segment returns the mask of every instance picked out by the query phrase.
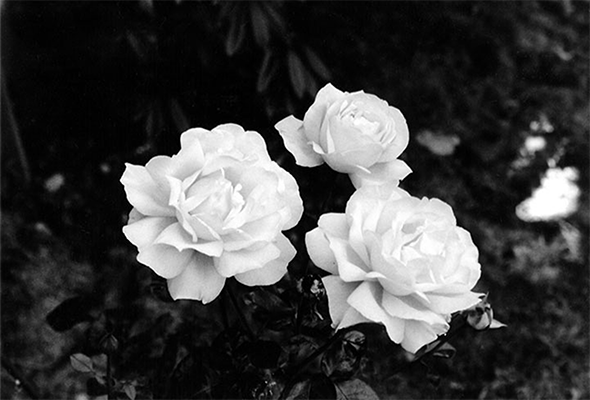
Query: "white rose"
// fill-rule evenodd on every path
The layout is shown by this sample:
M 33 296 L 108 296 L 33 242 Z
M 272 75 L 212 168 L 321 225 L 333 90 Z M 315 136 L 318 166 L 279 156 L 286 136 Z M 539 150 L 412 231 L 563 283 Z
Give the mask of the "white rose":
M 358 188 L 365 184 L 380 184 L 386 182 L 398 182 L 412 172 L 405 162 L 397 159 L 408 145 L 409 135 L 407 124 L 401 112 L 376 96 L 361 91 L 352 93 L 343 92 L 328 84 L 317 93 L 315 101 L 306 113 L 303 122 L 291 115 L 275 125 L 284 140 L 285 146 L 294 156 L 298 165 L 309 167 L 317 166 L 325 162 L 334 170 L 349 174 L 354 185 Z
M 145 167 L 128 164 L 121 180 L 129 201 L 133 205 L 128 224 L 123 231 L 128 240 L 139 248 L 138 260 L 166 279 L 171 296 L 175 299 L 195 299 L 207 303 L 216 298 L 223 288 L 226 279 L 233 276 L 244 285 L 270 285 L 281 279 L 287 271 L 287 265 L 295 256 L 295 249 L 281 232 L 296 225 L 302 214 L 303 208 L 296 181 L 291 175 L 270 160 L 263 138 L 256 132 L 246 131 L 235 123 L 217 126 L 211 131 L 200 128 L 190 129 L 181 135 L 181 151 L 172 157 L 158 156 L 150 160 Z
M 307 233 L 306 244 L 310 257 L 316 265 L 332 274 L 322 279 L 327 291 L 331 317 L 335 328 L 342 328 L 364 322 L 377 322 L 383 324 L 391 340 L 413 353 L 448 330 L 451 313 L 468 308 L 478 303 L 480 295 L 471 291 L 481 275 L 478 252 L 468 232 L 457 226 L 451 207 L 438 199 L 419 199 L 390 184 L 382 186 L 369 186 L 359 189 L 348 202 L 345 214 L 333 213 L 321 215 L 317 228 Z

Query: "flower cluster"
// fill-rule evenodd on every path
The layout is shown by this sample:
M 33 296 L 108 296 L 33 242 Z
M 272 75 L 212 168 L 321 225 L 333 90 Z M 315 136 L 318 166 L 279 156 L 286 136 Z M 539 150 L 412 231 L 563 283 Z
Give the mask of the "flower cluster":
M 299 166 L 312 167 L 326 163 L 334 170 L 348 175 L 357 190 L 348 201 L 345 213 L 326 213 L 319 218 L 318 227 L 306 234 L 306 247 L 312 262 L 330 274 L 322 278 L 326 289 L 333 326 L 338 329 L 364 322 L 376 322 L 384 325 L 391 340 L 413 353 L 448 330 L 451 314 L 478 305 L 481 296 L 472 291 L 480 276 L 477 250 L 468 232 L 457 226 L 451 206 L 437 199 L 415 198 L 397 186 L 412 171 L 399 157 L 409 143 L 409 130 L 401 112 L 376 96 L 362 92 L 345 93 L 328 84 L 319 91 L 314 102 L 301 121 L 290 115 L 275 126 Z M 123 233 L 138 249 L 138 260 L 166 279 L 173 299 L 195 299 L 207 303 L 217 298 L 229 276 L 248 286 L 275 284 L 285 275 L 289 262 L 295 257 L 295 249 L 282 232 L 295 226 L 304 212 L 296 180 L 270 159 L 262 136 L 228 123 L 210 131 L 199 128 L 189 130 L 181 136 L 181 150 L 173 157 L 155 157 L 143 167 L 128 164 L 121 180 L 133 209 Z

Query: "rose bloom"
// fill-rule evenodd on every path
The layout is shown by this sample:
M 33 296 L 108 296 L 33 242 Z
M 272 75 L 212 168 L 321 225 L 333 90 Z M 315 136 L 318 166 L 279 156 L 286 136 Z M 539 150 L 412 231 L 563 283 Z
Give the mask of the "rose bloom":
M 384 182 L 398 182 L 409 174 L 411 170 L 404 161 L 396 159 L 408 145 L 409 135 L 407 124 L 401 112 L 376 96 L 362 91 L 351 93 L 343 92 L 328 84 L 317 93 L 315 101 L 306 113 L 302 122 L 293 116 L 287 117 L 275 125 L 284 140 L 285 146 L 293 155 L 298 165 L 308 167 L 318 166 L 325 162 L 334 170 L 349 174 L 354 185 L 358 188 L 365 184 L 380 184 Z
M 175 299 L 195 299 L 207 303 L 216 298 L 223 288 L 226 278 L 232 277 L 246 285 L 270 285 L 281 279 L 287 271 L 287 265 L 295 256 L 295 249 L 281 232 L 296 225 L 302 214 L 303 208 L 297 184 L 293 177 L 270 159 L 263 139 L 257 132 L 247 131 L 234 123 L 219 126 L 210 131 L 198 127 L 184 132 L 181 137 L 181 151 L 172 157 L 158 156 L 150 160 L 145 167 L 128 164 L 121 180 L 129 201 L 133 205 L 128 224 L 123 231 L 128 240 L 139 248 L 138 260 L 166 279 L 171 296 Z
M 375 322 L 383 324 L 391 340 L 413 353 L 448 330 L 451 313 L 468 308 L 478 303 L 480 295 L 471 291 L 481 275 L 478 252 L 468 232 L 457 226 L 451 207 L 438 199 L 417 198 L 390 184 L 381 186 L 367 186 L 357 190 L 349 200 L 345 213 L 331 213 L 320 216 L 317 228 L 306 234 L 306 245 L 310 256 L 315 265 L 333 274 L 322 278 L 327 292 L 333 326 L 338 329 L 365 322 Z

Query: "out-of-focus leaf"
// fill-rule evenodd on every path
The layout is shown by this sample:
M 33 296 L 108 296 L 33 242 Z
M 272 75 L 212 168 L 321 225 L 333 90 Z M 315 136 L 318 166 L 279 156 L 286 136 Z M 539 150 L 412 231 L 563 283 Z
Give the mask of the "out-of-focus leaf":
M 269 22 L 272 21 L 274 29 L 277 30 L 280 36 L 285 36 L 286 32 L 286 25 L 284 19 L 280 13 L 277 9 L 281 6 L 281 2 L 276 2 L 264 1 L 260 3 L 265 12 L 268 16 Z
M 87 321 L 92 321 L 94 318 L 90 315 L 96 305 L 96 301 L 88 296 L 77 296 L 65 300 L 47 315 L 46 319 L 51 328 L 59 332 L 67 330 L 79 323 Z
M 165 280 L 161 279 L 154 279 L 150 284 L 149 288 L 151 293 L 158 299 L 164 302 L 174 302 L 170 294 Z
M 70 363 L 75 370 L 80 372 L 87 373 L 94 371 L 93 366 L 93 362 L 89 357 L 84 354 L 80 353 L 76 353 L 70 356 Z
M 324 80 L 330 80 L 331 76 L 330 70 L 327 67 L 316 53 L 308 47 L 304 47 L 304 52 L 311 68 Z
M 363 381 L 359 379 L 354 379 L 336 383 L 336 388 L 337 400 L 350 400 L 354 399 L 365 400 L 379 400 L 379 398 L 373 389 Z
M 190 124 L 189 120 L 179 102 L 175 98 L 171 98 L 169 102 L 169 106 L 173 122 L 178 132 L 183 132 L 190 128 Z
M 276 74 L 277 68 L 276 64 L 272 62 L 272 55 L 271 51 L 266 51 L 265 55 L 260 68 L 257 80 L 257 91 L 260 93 L 265 91 Z
M 261 47 L 266 45 L 269 41 L 270 36 L 269 27 L 269 22 L 261 7 L 258 3 L 252 2 L 254 3 L 250 3 L 250 12 L 253 32 L 256 43 Z
M 230 29 L 228 35 L 226 39 L 225 46 L 226 53 L 230 56 L 234 55 L 239 49 L 245 37 L 245 26 L 244 22 L 242 18 L 236 18 L 236 20 L 231 21 Z
M 288 54 L 288 67 L 290 79 L 294 90 L 298 98 L 301 98 L 305 92 L 306 88 L 306 72 L 305 67 L 302 62 L 298 55 L 295 52 L 291 51 Z
M 86 382 L 86 386 L 87 394 L 90 396 L 99 396 L 107 394 L 107 388 L 105 384 L 101 382 L 99 382 L 94 376 L 93 378 L 89 378 Z
M 125 393 L 130 400 L 135 400 L 137 393 L 135 386 L 129 383 L 126 383 L 123 387 L 123 389 Z

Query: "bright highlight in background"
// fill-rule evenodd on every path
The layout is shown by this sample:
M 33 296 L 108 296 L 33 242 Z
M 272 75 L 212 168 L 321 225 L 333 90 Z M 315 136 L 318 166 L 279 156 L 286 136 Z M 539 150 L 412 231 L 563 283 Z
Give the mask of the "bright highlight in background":
M 579 176 L 578 169 L 571 167 L 562 168 L 549 168 L 542 179 L 540 187 L 534 190 L 531 196 L 519 204 L 516 208 L 516 213 L 517 217 L 526 222 L 559 220 L 567 217 L 574 213 L 578 207 L 578 201 L 580 194 L 580 190 L 576 183 Z

